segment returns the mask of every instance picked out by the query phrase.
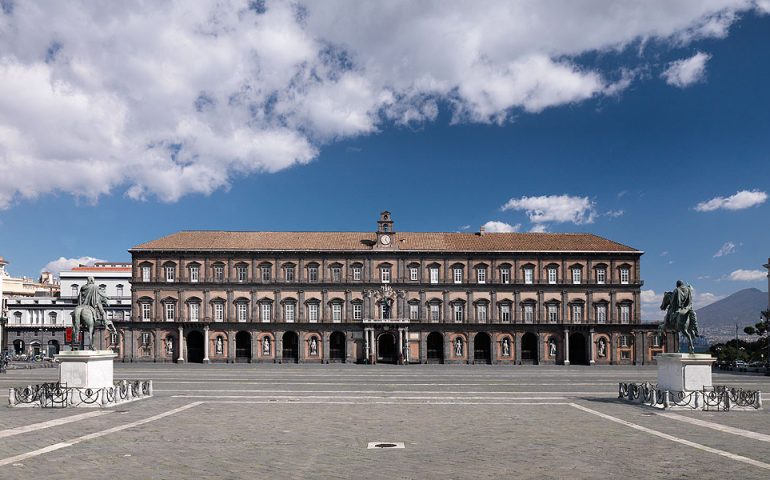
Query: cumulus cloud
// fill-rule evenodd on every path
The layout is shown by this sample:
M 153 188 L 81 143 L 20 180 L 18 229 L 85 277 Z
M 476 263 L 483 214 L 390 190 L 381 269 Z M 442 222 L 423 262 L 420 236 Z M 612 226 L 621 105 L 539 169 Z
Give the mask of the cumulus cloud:
M 61 271 L 66 271 L 81 265 L 87 266 L 92 265 L 97 262 L 104 262 L 104 260 L 92 257 L 86 256 L 85 257 L 71 258 L 59 257 L 58 259 L 48 262 L 41 270 L 41 272 L 50 272 L 57 276 L 59 275 Z
M 739 210 L 749 208 L 763 203 L 767 200 L 768 196 L 766 192 L 757 190 L 742 190 L 728 197 L 716 197 L 710 200 L 698 203 L 695 208 L 696 211 L 703 212 L 707 212 L 720 209 L 731 210 Z
M 512 198 L 501 207 L 502 211 L 512 210 L 525 212 L 531 222 L 541 231 L 545 231 L 548 223 L 566 223 L 583 224 L 592 223 L 597 214 L 594 203 L 587 197 L 570 196 L 566 195 L 535 196 L 531 197 Z
M 751 270 L 739 269 L 734 271 L 729 274 L 728 279 L 732 281 L 758 281 L 766 279 L 768 273 L 764 270 Z
M 617 218 L 624 215 L 624 210 L 620 209 L 615 209 L 617 210 L 611 210 L 607 211 L 604 215 L 609 217 L 612 218 Z
M 519 224 L 512 225 L 507 223 L 497 221 L 487 221 L 483 226 L 486 232 L 502 232 L 500 233 L 518 232 L 522 226 Z
M 710 292 L 706 292 L 700 293 L 695 290 L 693 300 L 693 304 L 695 309 L 701 308 L 724 298 L 726 298 L 722 295 L 717 295 Z
M 671 63 L 668 67 L 661 75 L 668 84 L 682 88 L 686 87 L 698 82 L 704 77 L 706 69 L 706 62 L 712 57 L 702 52 L 698 52 L 689 58 L 676 61 Z
M 741 12 L 755 7 L 753 0 L 674 0 L 634 3 L 610 9 L 601 2 L 486 2 L 482 9 L 472 2 L 419 1 L 357 2 L 331 0 L 327 2 L 227 0 L 205 2 L 125 0 L 117 3 L 43 0 L 39 2 L 4 2 L 0 14 L 0 197 L 0 208 L 50 192 L 63 192 L 92 201 L 117 191 L 131 198 L 173 201 L 192 193 L 207 194 L 230 185 L 237 176 L 273 172 L 312 161 L 326 143 L 376 132 L 385 124 L 411 124 L 437 120 L 440 105 L 449 108 L 454 122 L 504 123 L 516 115 L 616 94 L 631 83 L 636 64 L 620 65 L 613 71 L 579 63 L 584 53 L 616 53 L 631 45 L 654 40 L 678 46 L 699 38 L 722 38 Z
M 737 247 L 735 243 L 731 241 L 727 241 L 720 248 L 713 256 L 715 258 L 720 257 L 734 253 L 735 253 Z

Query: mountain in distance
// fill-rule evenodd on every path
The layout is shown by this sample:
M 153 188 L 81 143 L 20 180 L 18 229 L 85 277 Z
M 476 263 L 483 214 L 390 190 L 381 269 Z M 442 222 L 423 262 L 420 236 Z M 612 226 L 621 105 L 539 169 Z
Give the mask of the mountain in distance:
M 723 299 L 696 310 L 699 327 L 711 328 L 718 327 L 734 327 L 737 322 L 741 333 L 745 326 L 754 326 L 761 318 L 760 312 L 768 308 L 768 293 L 755 288 L 748 288 L 736 292 Z

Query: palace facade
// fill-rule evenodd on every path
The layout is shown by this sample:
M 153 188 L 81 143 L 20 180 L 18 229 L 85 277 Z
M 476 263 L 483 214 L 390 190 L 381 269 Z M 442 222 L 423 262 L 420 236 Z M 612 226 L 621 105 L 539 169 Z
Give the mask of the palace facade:
M 285 362 L 571 364 L 648 364 L 658 352 L 678 350 L 676 335 L 658 336 L 655 325 L 641 324 L 640 297 L 640 251 L 591 234 L 530 233 L 468 233 L 396 232 L 390 212 L 381 212 L 375 232 L 262 232 L 184 231 L 132 247 L 132 304 L 130 321 L 114 322 L 119 331 L 114 347 L 123 361 L 185 362 Z

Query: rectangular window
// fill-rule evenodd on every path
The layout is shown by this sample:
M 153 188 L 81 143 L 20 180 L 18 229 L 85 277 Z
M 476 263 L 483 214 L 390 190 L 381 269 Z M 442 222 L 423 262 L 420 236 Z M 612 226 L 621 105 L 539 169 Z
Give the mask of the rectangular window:
M 453 307 L 454 313 L 454 319 L 456 323 L 460 323 L 463 322 L 464 314 L 464 312 L 463 305 L 459 304 L 455 304 Z
M 597 323 L 603 324 L 606 323 L 607 319 L 607 309 L 606 305 L 597 305 L 596 308 L 596 317 Z
M 547 269 L 548 281 L 549 284 L 556 284 L 557 282 L 557 269 L 552 267 Z
M 628 305 L 621 305 L 620 308 L 620 317 L 621 323 L 629 323 L 630 321 L 630 306 Z
M 486 283 L 486 268 L 481 268 L 477 269 L 477 283 L 482 284 Z
M 510 322 L 511 320 L 511 316 L 510 305 L 506 304 L 502 304 L 501 306 L 500 304 L 500 318 L 502 322 Z
M 597 284 L 605 284 L 606 282 L 606 269 L 602 268 L 598 268 L 596 271 L 596 278 Z
M 165 269 L 165 273 L 166 281 L 169 282 L 174 282 L 175 278 L 175 267 L 173 266 L 166 266 Z
M 293 303 L 286 303 L 284 306 L 284 318 L 285 322 L 289 323 L 293 323 L 295 320 L 295 304 Z
M 261 267 L 261 276 L 262 282 L 270 282 L 271 278 L 271 268 L 269 265 L 265 265 Z
M 381 282 L 384 283 L 390 283 L 391 277 L 391 271 L 389 267 L 384 267 L 380 269 L 381 277 Z
M 142 321 L 150 321 L 151 311 L 151 305 L 148 303 L 142 303 L 141 307 L 142 315 Z
M 361 320 L 362 318 L 362 304 L 360 303 L 357 303 L 353 304 L 353 319 L 356 320 Z
M 195 283 L 199 282 L 199 267 L 197 266 L 191 266 L 189 270 L 190 270 L 190 282 Z
M 620 352 L 621 354 L 621 359 L 624 360 L 630 360 L 630 351 L 626 350 Z
M 318 322 L 319 316 L 319 305 L 317 304 L 309 304 L 308 307 L 308 321 L 312 323 L 314 323 Z
M 438 284 L 439 282 L 439 269 L 435 267 L 431 268 L 430 269 L 430 283 L 433 284 Z
M 238 266 L 236 269 L 238 282 L 242 283 L 247 281 L 247 268 L 244 266 Z
M 217 282 L 222 282 L 224 279 L 224 267 L 221 265 L 217 265 L 213 267 L 214 279 Z
M 285 278 L 286 282 L 294 282 L 295 280 L 295 270 L 293 266 L 289 266 L 285 267 Z
M 620 278 L 621 284 L 628 284 L 629 282 L 630 271 L 626 268 L 621 268 L 620 271 Z
M 151 272 L 151 267 L 145 266 L 143 267 L 142 268 L 142 281 L 145 282 L 150 282 Z
M 356 281 L 360 281 L 361 279 L 362 268 L 359 266 L 355 266 L 352 268 L 352 272 L 353 280 Z
M 387 319 L 391 318 L 391 310 L 387 309 L 387 307 L 385 303 L 384 302 L 380 304 L 380 318 L 383 319 Z
M 334 282 L 341 282 L 341 268 L 339 267 L 333 267 L 331 268 L 332 280 Z
M 123 297 L 124 291 L 123 292 L 123 287 L 122 285 L 118 285 L 116 288 L 116 295 L 119 297 Z
M 410 267 L 410 280 L 413 281 L 417 281 L 418 279 L 418 268 L 416 267 Z
M 342 320 L 342 305 L 338 303 L 333 303 L 332 306 L 332 322 L 335 323 L 340 323 Z
M 583 309 L 582 305 L 573 305 L 572 308 L 572 317 L 573 323 L 581 323 L 582 321 L 583 313 Z
M 166 303 L 165 306 L 165 320 L 168 321 L 174 321 L 175 319 L 175 304 L 173 303 Z
M 269 303 L 262 303 L 261 306 L 261 318 L 262 322 L 270 322 L 271 320 L 271 304 Z
M 238 322 L 246 322 L 248 319 L 248 305 L 245 303 L 238 303 L 237 306 L 237 318 Z
M 502 268 L 500 271 L 501 278 L 501 282 L 504 284 L 509 284 L 510 282 L 510 274 L 511 272 L 509 268 Z
M 431 304 L 430 306 L 431 320 L 432 322 L 436 322 L 440 321 L 440 305 L 436 304 Z
M 190 321 L 195 322 L 199 321 L 199 304 L 197 303 L 191 303 L 189 305 Z
M 533 323 L 534 319 L 534 305 L 530 304 L 526 304 L 523 308 L 523 314 L 524 322 L 527 323 Z
M 660 347 L 661 345 L 661 339 L 659 335 L 653 335 L 652 338 L 652 346 L 655 347 Z
M 457 284 L 462 283 L 463 279 L 463 269 L 461 268 L 454 268 L 453 272 L 454 274 L 454 283 Z
M 620 338 L 620 346 L 623 347 L 628 347 L 629 345 L 628 336 L 626 335 L 621 335 Z
M 415 304 L 410 304 L 409 307 L 409 316 L 410 320 L 418 320 L 419 318 L 419 305 Z
M 582 270 L 577 268 L 576 268 L 572 270 L 572 283 L 575 284 L 580 284 L 582 280 Z
M 527 284 L 533 284 L 534 280 L 534 269 L 530 268 L 526 268 L 525 270 L 524 268 L 524 283 Z
M 222 322 L 224 319 L 224 304 L 222 303 L 214 303 L 214 321 L 218 322 Z
M 476 308 L 477 308 L 477 322 L 480 323 L 486 323 L 487 321 L 487 312 L 488 314 L 487 306 L 483 304 L 479 304 Z
M 554 323 L 558 322 L 558 307 L 559 306 L 551 304 L 553 305 L 548 305 L 547 309 L 548 315 L 548 320 L 550 323 Z
M 311 282 L 317 282 L 318 280 L 318 267 L 314 266 L 310 266 L 312 267 L 308 267 L 308 281 Z

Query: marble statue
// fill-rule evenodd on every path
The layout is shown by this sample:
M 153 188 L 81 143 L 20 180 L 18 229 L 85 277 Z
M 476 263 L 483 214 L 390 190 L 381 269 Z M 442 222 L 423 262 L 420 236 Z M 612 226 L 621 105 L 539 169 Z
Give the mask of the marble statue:
M 548 343 L 549 343 L 549 355 L 554 358 L 557 354 L 557 344 L 555 339 L 551 338 Z
M 688 350 L 690 354 L 694 353 L 693 340 L 698 334 L 697 316 L 693 307 L 693 288 L 689 285 L 678 279 L 675 290 L 664 292 L 660 309 L 667 311 L 664 320 L 659 326 L 659 332 L 662 333 L 667 330 L 671 330 L 684 335 L 688 341 Z
M 166 352 L 169 356 L 173 355 L 173 337 L 168 337 L 166 340 Z
M 264 337 L 263 340 L 263 355 L 268 356 L 270 355 L 270 338 L 268 337 Z
M 316 337 L 312 337 L 310 343 L 310 355 L 314 356 L 318 354 L 317 342 Z
M 511 355 L 510 354 L 510 345 L 509 340 L 508 338 L 504 338 L 502 344 L 502 355 L 506 357 Z
M 217 355 L 222 355 L 223 353 L 223 340 L 221 336 L 216 337 L 215 351 Z
M 607 344 L 606 346 L 606 341 L 603 337 L 599 339 L 598 344 L 598 350 L 597 352 L 599 357 L 603 358 L 606 357 L 606 350 Z
M 463 355 L 463 341 L 461 338 L 457 338 L 455 342 L 455 355 L 459 357 Z
M 105 308 L 108 304 L 108 298 L 98 287 L 95 283 L 93 277 L 88 277 L 86 284 L 80 287 L 78 298 L 78 304 L 75 309 L 71 314 L 72 318 L 73 333 L 72 340 L 72 348 L 75 349 L 79 348 L 78 342 L 81 325 L 86 328 L 88 342 L 84 332 L 84 345 L 87 344 L 89 349 L 93 350 L 93 333 L 96 326 L 103 325 L 112 333 L 118 333 L 112 322 L 107 316 Z

